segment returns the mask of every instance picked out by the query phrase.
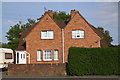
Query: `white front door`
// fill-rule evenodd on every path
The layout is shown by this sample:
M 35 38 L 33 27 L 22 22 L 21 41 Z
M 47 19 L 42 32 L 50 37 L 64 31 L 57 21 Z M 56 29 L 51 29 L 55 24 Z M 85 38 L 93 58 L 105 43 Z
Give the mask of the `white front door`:
M 16 54 L 16 64 L 26 64 L 26 55 L 25 51 L 17 51 Z

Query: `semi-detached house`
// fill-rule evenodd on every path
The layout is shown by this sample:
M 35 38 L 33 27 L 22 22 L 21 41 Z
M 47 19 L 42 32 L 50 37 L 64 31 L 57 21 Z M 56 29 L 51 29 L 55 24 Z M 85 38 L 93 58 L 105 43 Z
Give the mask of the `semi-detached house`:
M 101 32 L 93 26 L 87 22 L 79 12 L 80 11 L 72 10 L 71 11 L 71 20 L 66 25 L 63 21 L 59 21 L 59 22 L 54 20 L 54 12 L 51 11 L 53 10 L 49 10 L 45 12 L 43 17 L 41 18 L 39 22 L 38 22 L 33 26 L 32 26 L 21 33 L 21 36 L 18 48 L 16 50 L 16 64 L 32 64 L 49 63 L 63 63 L 68 62 L 68 49 L 71 47 L 85 47 L 89 48 L 94 47 L 107 47 L 107 45 Z

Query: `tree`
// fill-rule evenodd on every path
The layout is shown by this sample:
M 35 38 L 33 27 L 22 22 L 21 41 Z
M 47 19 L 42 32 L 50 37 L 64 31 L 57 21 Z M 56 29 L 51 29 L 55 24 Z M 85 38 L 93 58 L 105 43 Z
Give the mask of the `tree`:
M 20 35 L 21 37 L 20 33 L 24 31 L 26 29 L 30 27 L 36 23 L 36 20 L 31 19 L 28 19 L 28 22 L 26 24 L 22 24 L 20 20 L 19 23 L 15 24 L 14 26 L 10 26 L 11 28 L 7 33 L 6 38 L 7 36 L 8 42 L 9 40 L 8 44 L 3 44 L 2 47 L 8 47 L 14 50 L 16 49 L 19 43 Z M 70 19 L 70 15 L 65 13 L 66 12 L 63 11 L 59 12 L 54 12 L 54 19 L 57 21 L 61 21 L 62 20 L 67 24 L 68 23 Z M 40 20 L 43 16 L 43 15 L 38 19 L 37 20 Z
M 111 42 L 113 41 L 112 36 L 111 38 L 110 34 L 108 30 L 104 30 L 104 28 L 102 27 L 98 27 L 98 28 L 100 31 L 100 33 L 101 31 L 104 36 L 105 40 L 110 48 L 110 46 L 112 46 Z
M 37 21 L 32 19 L 28 19 L 28 22 L 24 24 L 20 23 L 22 22 L 20 20 L 19 23 L 15 24 L 14 26 L 10 26 L 11 28 L 7 33 L 6 38 L 7 36 L 8 42 L 9 40 L 8 44 L 5 44 L 1 45 L 4 47 L 8 47 L 14 50 L 18 47 L 19 41 L 21 34 L 20 33 L 22 32 L 36 23 L 36 22 Z M 71 18 L 69 14 L 65 14 L 67 13 L 63 11 L 58 11 L 60 12 L 54 12 L 53 19 L 57 21 L 64 21 L 66 25 L 70 20 L 70 18 Z M 105 37 L 105 39 L 109 46 L 110 46 L 112 41 L 113 41 L 112 38 L 111 36 L 110 38 L 109 31 L 106 30 L 105 32 L 104 29 L 102 27 L 98 27 L 98 29 L 102 32 Z M 42 15 L 41 17 L 37 19 L 38 21 L 39 20 L 44 16 Z
M 8 47 L 14 50 L 18 47 L 19 41 L 21 35 L 19 34 L 22 32 L 26 29 L 30 27 L 36 23 L 36 20 L 31 19 L 28 19 L 28 22 L 26 24 L 22 24 L 20 20 L 19 23 L 15 24 L 14 26 L 10 26 L 11 28 L 7 33 L 6 38 L 7 36 L 8 42 L 9 40 L 8 44 L 3 44 L 3 47 Z M 54 12 L 54 19 L 57 21 L 61 21 L 62 20 L 67 24 L 68 23 L 70 19 L 70 15 L 65 13 L 66 12 L 60 11 L 62 12 Z M 43 16 L 43 15 L 38 19 L 37 20 L 40 20 Z
M 1 47 L 4 48 L 9 48 L 9 45 L 6 43 L 4 43 L 0 42 L 0 49 Z
M 21 35 L 20 33 L 22 32 L 29 27 L 35 24 L 35 20 L 29 19 L 28 18 L 28 22 L 26 24 L 22 24 L 20 20 L 19 23 L 15 24 L 17 25 L 11 26 L 11 29 L 8 31 L 6 36 L 9 42 L 8 41 L 9 48 L 13 49 L 14 50 L 18 47 L 19 41 L 19 39 Z
M 68 14 L 65 13 L 67 12 L 61 11 L 57 12 L 54 12 L 54 18 L 53 16 L 54 20 L 59 21 L 63 20 L 65 23 L 66 25 L 70 20 L 71 16 Z
M 71 16 L 68 14 L 65 13 L 67 12 L 61 11 L 58 12 L 54 11 L 53 16 L 53 18 L 54 20 L 59 22 L 60 21 L 64 21 L 66 25 L 70 20 Z M 44 15 L 41 16 L 41 17 L 36 20 L 40 20 Z

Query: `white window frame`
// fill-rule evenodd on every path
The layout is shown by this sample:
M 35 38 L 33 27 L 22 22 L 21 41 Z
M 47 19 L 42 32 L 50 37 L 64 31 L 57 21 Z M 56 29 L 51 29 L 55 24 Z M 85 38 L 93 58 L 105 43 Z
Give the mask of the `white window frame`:
M 43 56 L 44 54 L 43 60 L 46 61 L 52 61 L 52 54 L 52 50 L 43 50 Z M 50 54 L 51 54 L 51 59 L 49 58 L 49 59 L 45 59 L 45 58 L 48 53 L 45 52 L 47 51 L 51 51 L 51 52 L 49 55 L 50 58 Z M 48 56 L 47 55 L 47 57 L 48 57 Z
M 42 50 L 37 50 L 37 61 L 42 61 Z
M 83 30 L 72 30 L 72 38 L 84 38 L 85 36 L 85 31 Z
M 58 50 L 54 50 L 54 59 L 56 62 L 59 58 L 59 54 Z M 56 53 L 56 51 L 57 51 L 57 52 Z
M 41 39 L 54 39 L 54 31 L 50 30 L 43 30 L 45 31 L 41 31 Z M 51 33 L 51 37 L 50 35 Z

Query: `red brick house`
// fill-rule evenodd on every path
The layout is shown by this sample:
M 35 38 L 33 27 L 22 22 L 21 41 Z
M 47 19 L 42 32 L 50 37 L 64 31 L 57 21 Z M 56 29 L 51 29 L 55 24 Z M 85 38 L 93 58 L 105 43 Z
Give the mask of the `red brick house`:
M 34 25 L 22 32 L 18 48 L 16 50 L 16 64 L 31 64 L 48 63 L 63 63 L 67 62 L 68 56 L 68 51 L 69 47 L 103 47 L 107 47 L 106 43 L 103 36 L 100 32 L 100 31 L 90 24 L 83 18 L 79 12 L 75 10 L 71 10 L 71 19 L 66 26 L 63 21 L 59 22 L 55 21 L 53 18 L 53 14 L 52 10 L 48 10 L 41 19 L 41 20 Z

